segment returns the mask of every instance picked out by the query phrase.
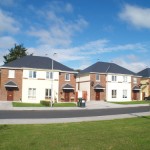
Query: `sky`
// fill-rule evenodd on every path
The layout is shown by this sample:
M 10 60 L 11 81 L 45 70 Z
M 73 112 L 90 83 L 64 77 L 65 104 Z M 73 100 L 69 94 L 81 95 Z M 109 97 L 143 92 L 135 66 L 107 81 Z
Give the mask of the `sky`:
M 9 50 L 16 44 L 22 44 L 27 50 L 30 55 L 32 53 L 36 56 L 44 56 L 52 58 L 71 68 L 78 69 L 83 69 L 99 61 L 106 62 L 112 62 L 124 67 L 132 71 L 137 72 L 150 66 L 150 1 L 146 0 L 72 0 L 0 0 L 0 65 L 2 65 L 4 60 L 3 56 L 9 53 Z

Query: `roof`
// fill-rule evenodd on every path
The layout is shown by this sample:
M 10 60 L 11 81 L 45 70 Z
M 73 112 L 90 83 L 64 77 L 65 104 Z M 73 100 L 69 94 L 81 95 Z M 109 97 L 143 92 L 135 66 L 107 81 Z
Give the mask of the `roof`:
M 17 84 L 12 81 L 7 82 L 4 86 L 7 87 L 19 87 L 16 85 Z
M 135 85 L 132 89 L 133 91 L 137 91 L 141 90 L 140 87 L 136 86 Z
M 1 67 L 1 68 L 6 67 L 22 68 L 29 68 L 44 69 L 52 69 L 52 59 L 48 57 L 35 56 L 27 55 L 29 56 L 25 56 L 21 58 L 15 60 L 9 63 L 5 64 L 2 66 Z M 74 71 L 74 70 L 54 60 L 53 61 L 53 69 L 57 70 L 66 71 Z
M 100 73 L 110 73 L 125 74 L 132 75 L 136 75 L 135 73 L 129 70 L 118 65 L 114 63 L 102 62 L 98 62 L 94 64 L 81 71 L 80 74 L 85 73 L 94 73 L 92 72 L 97 73 L 95 72 Z
M 146 78 L 150 78 L 150 68 L 147 68 L 137 73 L 138 75 Z
M 99 84 L 98 84 L 94 86 L 95 91 L 97 88 L 97 90 L 100 89 L 106 89 L 104 87 Z
M 62 89 L 75 89 L 69 84 L 67 84 L 63 86 Z

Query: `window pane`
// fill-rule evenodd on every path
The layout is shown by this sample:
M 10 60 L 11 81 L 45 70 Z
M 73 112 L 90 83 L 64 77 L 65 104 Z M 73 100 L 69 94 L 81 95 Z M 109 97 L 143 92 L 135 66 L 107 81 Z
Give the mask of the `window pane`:
M 99 78 L 99 74 L 96 74 L 96 80 L 97 80 L 101 79 Z
M 49 72 L 46 72 L 46 78 L 49 79 Z
M 32 71 L 29 71 L 29 78 L 32 78 Z
M 36 78 L 36 71 L 34 71 L 33 74 L 33 78 Z
M 65 76 L 65 80 L 70 80 L 70 74 L 66 74 Z

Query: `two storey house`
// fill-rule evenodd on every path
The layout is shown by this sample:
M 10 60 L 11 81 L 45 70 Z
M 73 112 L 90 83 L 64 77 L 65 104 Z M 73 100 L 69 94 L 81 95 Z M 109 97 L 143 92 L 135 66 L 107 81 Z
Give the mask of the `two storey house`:
M 42 100 L 46 99 L 50 100 L 53 95 L 53 100 L 57 101 L 55 102 L 62 101 L 75 101 L 76 79 L 76 72 L 72 69 L 52 59 L 47 57 L 33 56 L 25 56 L 21 58 L 16 60 L 15 60 L 0 67 L 1 70 L 0 75 L 0 99 L 1 101 L 5 100 L 12 101 L 33 102 L 38 103 Z
M 148 98 L 149 96 L 150 98 L 150 68 L 147 68 L 139 72 L 138 73 L 139 76 L 142 76 L 141 80 L 141 84 L 140 82 L 141 86 L 142 98 L 143 100 Z
M 139 100 L 140 98 L 140 89 L 139 85 L 140 83 L 140 79 L 135 73 L 114 63 L 102 62 L 98 62 L 83 70 L 78 74 L 76 86 L 78 91 L 86 91 L 87 93 L 87 101 L 94 100 L 119 101 L 128 101 L 133 99 L 135 100 Z

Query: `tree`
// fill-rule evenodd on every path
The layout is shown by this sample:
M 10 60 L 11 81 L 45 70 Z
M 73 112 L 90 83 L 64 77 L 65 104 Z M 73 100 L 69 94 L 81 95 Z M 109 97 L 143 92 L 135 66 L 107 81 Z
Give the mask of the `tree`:
M 23 56 L 27 56 L 28 55 L 27 50 L 23 45 L 24 44 L 17 45 L 16 43 L 13 48 L 9 49 L 9 54 L 8 54 L 4 56 L 3 57 L 5 61 L 4 62 L 5 64 L 17 59 L 23 57 Z

